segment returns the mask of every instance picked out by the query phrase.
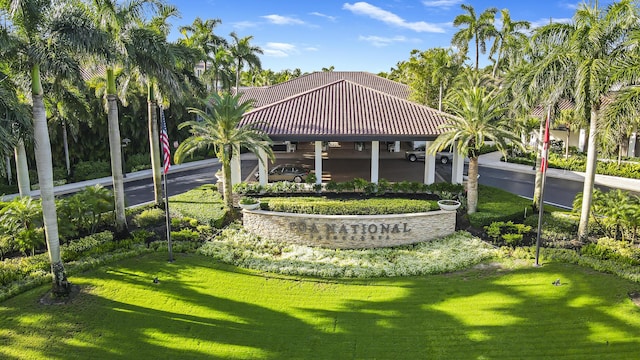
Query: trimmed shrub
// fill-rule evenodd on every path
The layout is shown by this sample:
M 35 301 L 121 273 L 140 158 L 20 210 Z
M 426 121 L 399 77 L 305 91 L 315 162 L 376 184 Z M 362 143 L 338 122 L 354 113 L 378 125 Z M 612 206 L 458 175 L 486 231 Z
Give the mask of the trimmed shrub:
M 188 229 L 183 229 L 179 231 L 172 231 L 171 234 L 172 241 L 181 242 L 198 242 L 200 239 L 200 234 L 196 231 Z
M 266 202 L 268 210 L 282 212 L 333 215 L 364 215 L 387 214 L 396 214 L 431 211 L 433 209 L 438 209 L 436 201 L 426 200 L 396 199 L 375 199 L 353 200 L 330 200 L 324 197 L 305 197 L 292 199 L 286 198 L 263 198 L 263 203 Z
M 86 161 L 84 162 L 79 162 L 74 168 L 74 175 L 73 177 L 76 182 L 81 181 L 98 178 L 107 177 L 111 175 L 111 169 L 109 161 Z
M 163 209 L 157 208 L 150 208 L 152 209 L 147 209 L 143 211 L 139 214 L 135 216 L 132 221 L 137 226 L 142 228 L 159 225 L 165 220 L 165 213 Z

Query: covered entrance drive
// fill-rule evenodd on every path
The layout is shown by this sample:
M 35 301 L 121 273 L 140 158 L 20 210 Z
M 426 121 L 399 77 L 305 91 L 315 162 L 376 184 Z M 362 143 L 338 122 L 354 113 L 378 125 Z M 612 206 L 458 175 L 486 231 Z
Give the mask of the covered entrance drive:
M 426 141 L 426 149 L 440 133 L 440 126 L 447 121 L 447 115 L 434 109 L 408 101 L 408 88 L 401 84 L 366 73 L 323 72 L 310 74 L 285 83 L 244 93 L 242 98 L 258 100 L 256 105 L 262 105 L 244 115 L 241 125 L 252 124 L 266 132 L 273 141 L 298 143 L 297 147 L 290 147 L 297 153 L 303 150 L 302 144 L 313 146 L 313 164 L 316 174 L 323 174 L 323 159 L 331 156 L 332 148 L 350 147 L 370 159 L 370 182 L 377 183 L 381 177 L 380 159 L 392 153 L 401 158 L 404 154 L 399 151 L 401 142 Z M 435 155 L 428 155 L 425 160 L 424 183 L 433 183 L 435 179 Z M 463 168 L 462 157 L 454 152 L 452 182 L 461 183 Z M 259 161 L 259 182 L 266 184 L 267 178 L 266 161 Z M 231 168 L 239 169 L 239 157 L 235 157 L 237 164 Z M 317 176 L 317 184 L 325 181 L 322 176 Z M 266 159 L 265 154 L 256 154 L 261 158 Z

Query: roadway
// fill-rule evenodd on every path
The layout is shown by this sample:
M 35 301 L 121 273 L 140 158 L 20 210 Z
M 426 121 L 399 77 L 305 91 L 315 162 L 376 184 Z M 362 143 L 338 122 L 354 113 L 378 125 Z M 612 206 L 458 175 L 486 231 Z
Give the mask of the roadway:
M 496 187 L 527 198 L 532 198 L 536 174 L 532 171 L 524 172 L 508 168 L 501 169 L 493 167 L 480 165 L 480 172 L 479 184 Z M 168 187 L 170 196 L 184 192 L 203 184 L 216 184 L 215 172 L 221 167 L 217 163 L 210 166 L 191 170 L 185 170 L 168 175 Z M 576 195 L 583 191 L 583 182 L 569 178 L 547 177 L 544 196 L 545 202 L 565 208 L 571 208 Z M 369 160 L 363 159 L 332 159 L 323 161 L 323 180 L 344 181 L 356 177 L 369 178 Z M 393 181 L 423 181 L 424 163 L 418 162 L 412 163 L 401 159 L 383 159 L 380 164 L 381 172 L 380 177 Z M 125 192 L 126 198 L 129 206 L 153 201 L 152 181 L 148 178 L 125 183 Z M 247 180 L 253 180 L 253 175 L 257 167 L 257 160 L 247 159 L 242 161 L 242 179 Z M 436 182 L 446 181 L 451 178 L 451 165 L 436 163 Z M 301 163 L 312 165 L 310 161 L 304 159 L 300 160 L 286 159 L 275 163 Z M 611 187 L 600 185 L 595 187 L 607 192 Z

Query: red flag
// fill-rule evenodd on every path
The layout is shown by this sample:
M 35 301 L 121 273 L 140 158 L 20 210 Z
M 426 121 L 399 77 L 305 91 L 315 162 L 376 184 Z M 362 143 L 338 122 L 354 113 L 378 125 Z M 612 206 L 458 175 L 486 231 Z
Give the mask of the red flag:
M 163 161 L 163 173 L 166 174 L 168 173 L 170 166 L 170 148 L 168 135 L 163 108 L 160 106 L 161 129 L 160 138 L 160 142 L 162 147 Z
M 540 168 L 542 173 L 546 173 L 545 172 L 548 167 L 548 154 L 550 135 L 550 123 L 549 116 L 547 116 L 545 124 L 545 130 L 543 140 L 543 147 L 541 157 L 541 166 Z

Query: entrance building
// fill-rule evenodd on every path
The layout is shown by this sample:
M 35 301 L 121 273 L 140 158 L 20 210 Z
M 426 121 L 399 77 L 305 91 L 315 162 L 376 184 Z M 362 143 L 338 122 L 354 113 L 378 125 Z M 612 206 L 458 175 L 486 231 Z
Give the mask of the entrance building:
M 446 122 L 449 114 L 409 101 L 409 88 L 405 85 L 365 72 L 316 72 L 274 86 L 240 89 L 241 101 L 253 99 L 255 108 L 244 115 L 240 125 L 253 124 L 264 131 L 276 143 L 288 152 L 298 152 L 298 144 L 312 145 L 314 149 L 314 166 L 316 174 L 322 174 L 323 160 L 332 149 L 332 145 L 341 146 L 352 146 L 355 151 L 362 154 L 369 153 L 371 163 L 370 182 L 377 183 L 379 179 L 381 154 L 399 152 L 401 142 L 423 141 L 427 150 L 441 132 L 440 126 Z M 454 151 L 451 183 L 462 183 L 464 157 Z M 435 180 L 435 155 L 427 155 L 425 159 L 424 184 L 432 184 Z M 267 181 L 267 162 L 265 154 L 257 154 L 259 158 L 259 180 L 264 185 Z M 235 162 L 232 166 L 232 178 L 234 183 L 240 182 L 240 156 L 234 156 Z M 323 183 L 322 176 L 317 176 L 317 184 Z

